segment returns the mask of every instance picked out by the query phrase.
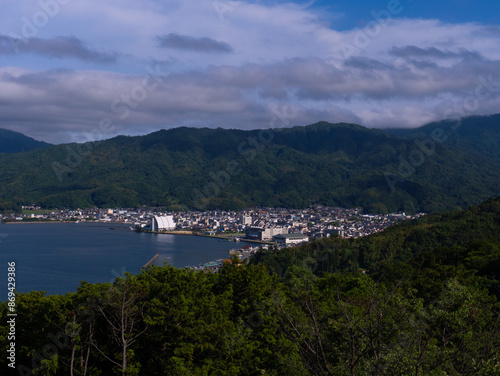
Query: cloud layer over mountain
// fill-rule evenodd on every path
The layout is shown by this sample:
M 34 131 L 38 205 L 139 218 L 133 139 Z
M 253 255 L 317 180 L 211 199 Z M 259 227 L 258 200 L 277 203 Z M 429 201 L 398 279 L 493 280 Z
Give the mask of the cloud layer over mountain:
M 307 124 L 321 120 L 356 122 L 370 127 L 417 126 L 430 121 L 452 117 L 499 112 L 500 98 L 500 26 L 475 22 L 451 23 L 442 20 L 410 17 L 411 3 L 399 2 L 372 9 L 364 14 L 365 21 L 355 28 L 343 28 L 335 26 L 345 16 L 317 4 L 202 1 L 172 1 L 165 4 L 150 0 L 139 3 L 128 0 L 114 2 L 46 0 L 36 3 L 23 0 L 9 7 L 9 12 L 0 16 L 0 127 L 12 129 L 49 142 L 65 142 L 110 137 L 117 134 L 143 134 L 156 129 L 183 125 L 248 129 Z

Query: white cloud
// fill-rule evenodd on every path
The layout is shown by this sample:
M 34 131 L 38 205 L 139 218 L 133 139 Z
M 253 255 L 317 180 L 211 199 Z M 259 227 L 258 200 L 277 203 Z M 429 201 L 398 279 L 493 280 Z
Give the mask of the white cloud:
M 498 108 L 500 93 L 495 85 L 500 82 L 500 33 L 499 28 L 472 23 L 448 24 L 435 20 L 394 18 L 371 33 L 364 28 L 338 32 L 325 23 L 313 8 L 300 7 L 292 3 L 268 5 L 260 2 L 235 2 L 220 18 L 211 1 L 178 0 L 169 2 L 120 0 L 113 2 L 70 0 L 30 39 L 31 47 L 22 54 L 3 54 L 0 58 L 0 110 L 2 114 L 0 126 L 20 130 L 47 141 L 69 141 L 79 130 L 91 132 L 103 117 L 112 118 L 115 126 L 107 135 L 144 133 L 162 127 L 185 125 L 257 128 L 270 126 L 268 103 L 287 104 L 298 109 L 293 125 L 320 121 L 354 121 L 370 126 L 413 126 L 442 118 L 448 107 L 454 104 L 463 107 L 464 100 L 474 94 L 480 79 L 492 75 L 489 92 L 475 105 L 464 111 L 466 115 L 490 113 Z M 127 118 L 121 119 L 115 102 L 135 90 L 138 96 L 148 66 L 154 66 L 158 62 L 168 62 L 160 68 L 169 74 L 159 87 L 147 92 L 145 98 L 129 108 Z M 0 15 L 0 34 L 5 36 L 12 32 L 22 36 L 23 17 L 31 21 L 41 7 L 36 3 L 22 0 L 10 6 L 9 13 Z M 162 48 L 158 42 L 158 36 L 178 36 L 187 48 Z M 50 52 L 59 51 L 59 59 L 50 58 Z M 345 55 L 346 45 L 353 54 Z M 29 54 L 37 52 L 37 60 Z

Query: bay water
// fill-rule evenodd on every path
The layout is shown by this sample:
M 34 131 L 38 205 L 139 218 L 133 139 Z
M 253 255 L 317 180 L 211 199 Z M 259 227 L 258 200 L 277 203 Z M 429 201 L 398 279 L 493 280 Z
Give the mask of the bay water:
M 129 226 L 117 224 L 69 223 L 23 223 L 19 224 L 0 224 L 0 300 L 5 301 L 7 297 L 7 274 L 8 262 L 16 262 L 16 288 L 18 292 L 28 292 L 34 290 L 42 290 L 50 294 L 62 294 L 76 290 L 82 280 L 90 283 L 111 282 L 128 272 L 134 274 L 139 273 L 142 267 L 159 252 L 160 257 L 155 261 L 156 265 L 166 262 L 176 267 L 194 266 L 219 259 L 228 258 L 230 249 L 240 247 L 248 243 L 243 242 L 237 243 L 226 240 L 197 236 L 140 233 L 131 230 Z

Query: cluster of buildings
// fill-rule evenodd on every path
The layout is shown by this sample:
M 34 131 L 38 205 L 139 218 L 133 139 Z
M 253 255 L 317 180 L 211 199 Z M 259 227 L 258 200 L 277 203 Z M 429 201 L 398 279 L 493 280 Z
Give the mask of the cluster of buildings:
M 260 208 L 256 208 L 238 212 L 217 211 L 170 213 L 176 222 L 178 230 L 189 230 L 200 231 L 214 235 L 218 233 L 228 233 L 243 234 L 246 239 L 275 242 L 290 244 L 300 242 L 304 236 L 311 238 L 320 238 L 335 235 L 347 238 L 365 236 L 383 230 L 400 220 L 413 219 L 424 214 L 408 215 L 401 213 L 370 215 L 362 214 L 362 208 L 353 208 L 347 209 L 343 208 L 327 207 L 317 205 L 306 209 Z
M 424 214 L 410 215 L 400 213 L 373 215 L 362 214 L 362 208 L 351 208 L 351 209 L 328 207 L 318 205 L 305 209 L 261 208 L 250 209 L 238 212 L 217 210 L 213 211 L 173 212 L 166 212 L 159 208 L 150 208 L 146 207 L 130 209 L 123 208 L 111 209 L 102 209 L 94 208 L 88 209 L 49 211 L 44 212 L 30 207 L 26 214 L 0 215 L 0 220 L 19 221 L 62 221 L 116 223 L 128 224 L 132 227 L 139 227 L 152 231 L 192 231 L 209 235 L 231 235 L 240 238 L 263 242 L 272 242 L 282 244 L 297 244 L 312 238 L 320 238 L 335 235 L 348 238 L 364 236 L 383 230 L 398 221 L 404 219 L 412 219 Z
M 70 210 L 44 211 L 37 207 L 24 207 L 22 215 L 18 214 L 0 215 L 0 221 L 23 221 L 87 222 L 128 224 L 131 228 L 157 232 L 171 232 L 189 234 L 195 233 L 210 236 L 223 236 L 236 240 L 260 243 L 253 245 L 245 245 L 239 249 L 231 250 L 230 254 L 242 261 L 250 257 L 261 248 L 267 248 L 272 244 L 280 247 L 288 247 L 309 241 L 310 239 L 337 236 L 348 238 L 364 236 L 383 230 L 400 220 L 416 218 L 424 214 L 410 215 L 400 213 L 373 215 L 362 214 L 362 208 L 351 208 L 351 209 L 317 206 L 304 209 L 262 208 L 250 209 L 238 212 L 220 210 L 200 212 L 167 212 L 160 208 L 133 208 L 101 209 L 97 208 Z M 234 262 L 234 259 L 221 259 L 192 268 L 216 271 L 226 262 Z

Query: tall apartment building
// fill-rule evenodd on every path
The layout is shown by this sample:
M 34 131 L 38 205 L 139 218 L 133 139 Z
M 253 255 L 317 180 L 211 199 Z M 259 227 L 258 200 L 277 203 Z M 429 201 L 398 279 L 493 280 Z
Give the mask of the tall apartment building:
M 242 225 L 251 226 L 252 224 L 252 216 L 241 216 L 240 219 L 240 224 Z
M 287 234 L 288 230 L 285 228 L 272 227 L 270 228 L 255 227 L 251 227 L 246 229 L 246 238 L 251 239 L 265 241 L 271 241 L 274 236 L 280 234 Z

